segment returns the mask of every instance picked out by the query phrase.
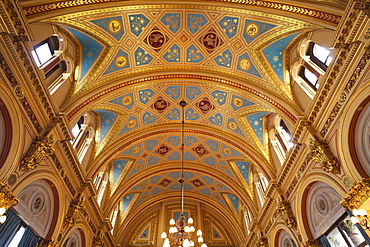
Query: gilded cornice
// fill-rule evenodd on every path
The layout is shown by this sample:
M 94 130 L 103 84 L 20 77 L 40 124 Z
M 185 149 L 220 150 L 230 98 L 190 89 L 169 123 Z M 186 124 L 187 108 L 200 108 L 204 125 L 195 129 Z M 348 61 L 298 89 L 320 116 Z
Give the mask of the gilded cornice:
M 364 53 L 347 83 L 344 86 L 343 90 L 337 100 L 324 125 L 320 131 L 321 136 L 325 136 L 329 129 L 331 125 L 338 116 L 339 111 L 345 103 L 350 93 L 360 77 L 370 58 L 370 46 L 367 46 Z M 339 67 L 343 63 L 340 61 L 337 66 L 331 74 L 333 76 L 337 74 L 334 72 L 339 72 Z M 340 57 L 344 59 L 346 56 L 346 51 L 341 52 Z M 347 71 L 343 69 L 340 74 L 346 73 Z M 353 53 L 357 49 L 357 45 L 353 49 Z M 310 117 L 311 122 L 313 117 Z M 328 81 L 333 79 L 331 77 Z M 319 105 L 319 102 L 316 104 Z M 353 56 L 351 53 L 351 57 Z
M 291 4 L 272 1 L 254 0 L 234 0 L 233 3 L 237 5 L 238 3 L 242 7 L 246 6 L 261 9 L 263 10 L 276 11 L 286 14 L 294 14 L 303 18 L 308 18 L 313 19 L 332 24 L 338 24 L 341 16 L 333 13 L 318 10 L 300 5 L 295 5 Z M 39 15 L 48 11 L 48 15 L 52 10 L 56 13 L 61 10 L 66 9 L 70 9 L 77 8 L 83 6 L 89 6 L 99 8 L 103 2 L 104 4 L 120 2 L 117 0 L 72 0 L 68 1 L 38 4 L 37 6 L 27 6 L 23 7 L 26 16 L 30 16 Z M 229 8 L 212 6 L 214 8 L 223 9 L 227 12 Z M 224 2 L 229 3 L 229 0 L 214 0 L 214 2 Z M 136 6 L 129 6 L 132 8 L 143 8 L 144 5 L 138 5 Z M 198 8 L 205 7 L 200 5 L 196 7 Z M 164 4 L 168 9 L 170 5 Z
M 75 196 L 76 192 L 76 190 L 72 184 L 69 178 L 59 160 L 54 153 L 53 155 L 52 153 L 51 157 L 54 162 L 53 162 L 60 174 L 62 180 L 63 180 L 65 184 L 72 196 Z

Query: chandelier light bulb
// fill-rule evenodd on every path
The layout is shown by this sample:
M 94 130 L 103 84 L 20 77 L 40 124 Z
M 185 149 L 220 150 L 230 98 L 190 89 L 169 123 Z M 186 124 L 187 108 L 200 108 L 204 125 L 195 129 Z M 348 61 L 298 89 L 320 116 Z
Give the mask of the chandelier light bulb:
M 190 241 L 187 239 L 186 238 L 183 242 L 183 247 L 190 247 L 191 245 L 190 246 Z
M 1 207 L 0 210 L 0 215 L 3 215 L 4 214 L 6 210 L 5 207 Z
M 199 229 L 197 232 L 197 236 L 202 236 L 202 231 Z
M 206 247 L 208 246 L 204 243 L 200 246 L 202 247 Z
M 7 217 L 5 215 L 1 215 L 3 216 L 0 216 L 0 224 L 3 224 L 6 220 Z
M 189 218 L 188 221 L 189 224 L 193 224 L 193 219 L 191 218 Z
M 203 243 L 203 237 L 201 236 L 198 237 L 198 242 L 201 243 Z
M 190 231 L 190 227 L 189 226 L 185 226 L 184 231 L 187 233 L 191 232 Z
M 363 209 L 359 209 L 358 211 L 358 215 L 362 216 L 366 216 L 367 214 L 366 210 Z
M 166 232 L 162 232 L 161 237 L 162 239 L 166 239 L 167 237 L 167 236 Z
M 195 227 L 194 226 L 190 226 L 190 232 L 194 232 L 195 231 Z
M 190 246 L 193 247 L 195 245 L 193 241 L 190 241 Z
M 170 220 L 170 225 L 173 226 L 171 225 L 175 225 L 175 220 L 173 219 Z

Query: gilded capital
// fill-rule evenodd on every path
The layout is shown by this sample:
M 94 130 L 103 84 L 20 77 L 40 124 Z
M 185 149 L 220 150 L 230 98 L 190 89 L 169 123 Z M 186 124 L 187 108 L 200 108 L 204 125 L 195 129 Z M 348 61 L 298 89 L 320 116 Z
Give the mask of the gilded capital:
M 313 240 L 307 240 L 300 246 L 305 247 L 321 247 L 322 245 L 320 243 L 317 239 Z
M 315 140 L 310 139 L 308 145 L 310 150 L 309 151 L 309 157 L 313 159 L 313 160 L 321 165 L 322 170 L 326 171 L 327 172 L 331 172 L 335 174 L 339 174 L 340 170 L 339 163 L 337 159 L 332 153 L 328 145 L 325 141 L 321 141 Z
M 52 136 L 48 137 L 45 137 L 39 138 L 33 141 L 29 149 L 26 154 L 25 153 L 20 166 L 20 171 L 24 171 L 31 170 L 35 169 L 40 165 L 41 161 L 46 159 L 55 151 L 52 147 L 54 141 Z
M 93 240 L 92 247 L 103 247 L 104 245 L 104 244 L 101 238 L 99 237 L 95 237 Z
M 37 246 L 35 247 L 59 247 L 59 245 L 57 244 L 58 243 L 50 239 L 45 239 L 41 238 L 39 241 Z
M 83 201 L 82 199 L 80 200 L 73 200 L 70 205 L 68 212 L 65 218 L 64 225 L 66 227 L 71 227 L 75 225 L 78 218 L 81 213 L 82 213 L 83 209 Z
M 296 226 L 296 220 L 293 213 L 290 205 L 289 202 L 288 202 L 284 200 L 278 200 L 278 204 L 277 209 L 278 213 L 285 219 L 285 225 L 290 228 L 295 228 Z
M 343 198 L 341 202 L 342 206 L 346 208 L 351 210 L 360 208 L 360 207 L 370 196 L 370 179 L 368 178 L 363 178 L 359 181 L 361 182 L 356 183 L 354 187 L 352 187 L 348 193 L 347 193 L 345 198 Z
M 266 237 L 261 237 L 257 242 L 256 247 L 268 247 L 268 242 Z
M 13 192 L 9 190 L 8 186 L 1 182 L 0 180 L 0 208 L 5 208 L 5 210 L 17 204 L 18 203 L 18 199 L 11 193 Z

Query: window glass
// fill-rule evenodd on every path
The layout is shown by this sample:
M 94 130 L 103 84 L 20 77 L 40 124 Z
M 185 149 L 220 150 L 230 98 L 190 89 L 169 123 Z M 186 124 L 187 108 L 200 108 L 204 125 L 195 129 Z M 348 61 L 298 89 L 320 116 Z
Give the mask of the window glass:
M 366 241 L 360 230 L 361 226 L 357 224 L 353 224 L 349 215 L 347 215 L 344 220 L 339 221 L 334 227 L 327 235 L 326 237 L 330 244 L 330 246 L 337 247 L 345 247 L 349 246 L 354 247 L 362 247 L 369 246 L 366 242 Z
M 304 75 L 308 81 L 309 80 L 313 85 L 315 85 L 318 79 L 316 75 L 309 70 L 308 69 L 304 69 Z
M 53 55 L 51 51 L 51 49 L 48 43 L 46 42 L 41 45 L 36 47 L 32 53 L 33 56 L 38 66 L 42 65 L 43 64 L 49 60 Z
M 316 44 L 314 44 L 313 51 L 313 55 L 320 61 L 324 64 L 327 65 L 329 65 L 332 60 L 332 59 L 333 58 L 329 57 L 330 53 L 330 51 Z
M 23 236 L 25 231 L 25 227 L 21 225 L 14 236 L 11 240 L 10 243 L 6 246 L 9 247 L 18 247 L 18 245 Z

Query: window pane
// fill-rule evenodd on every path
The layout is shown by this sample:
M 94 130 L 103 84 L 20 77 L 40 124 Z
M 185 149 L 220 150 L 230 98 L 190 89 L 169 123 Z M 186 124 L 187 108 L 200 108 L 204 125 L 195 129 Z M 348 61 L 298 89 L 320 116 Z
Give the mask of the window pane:
M 328 59 L 328 57 L 330 53 L 328 50 L 320 46 L 315 44 L 313 48 L 313 52 L 315 57 L 325 64 L 327 59 Z
M 314 85 L 315 85 L 318 79 L 317 76 L 307 69 L 304 69 L 304 75 L 308 81 Z
M 17 247 L 21 239 L 22 238 L 25 231 L 25 227 L 21 226 L 16 233 L 9 244 L 8 243 L 8 247 Z
M 35 51 L 39 59 L 41 64 L 42 64 L 49 60 L 53 55 L 50 50 L 48 43 L 45 43 L 35 49 Z
M 332 231 L 328 234 L 327 238 L 331 246 L 336 247 L 348 247 L 348 246 L 345 240 L 337 228 L 334 228 L 333 231 Z
M 357 246 L 362 243 L 366 241 L 365 240 L 361 233 L 357 227 L 357 226 L 352 223 L 350 216 L 348 216 L 347 218 L 340 223 L 340 227 L 344 232 L 345 234 L 355 246 Z

